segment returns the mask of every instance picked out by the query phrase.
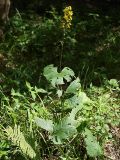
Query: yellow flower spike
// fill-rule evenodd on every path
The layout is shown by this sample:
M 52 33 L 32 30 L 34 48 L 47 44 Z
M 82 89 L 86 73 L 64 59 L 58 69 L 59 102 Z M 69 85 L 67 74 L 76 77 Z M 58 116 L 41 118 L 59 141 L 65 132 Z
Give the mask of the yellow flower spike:
M 73 24 L 71 24 L 73 13 L 72 8 L 73 7 L 69 6 L 67 7 L 63 10 L 64 14 L 62 22 L 62 28 L 71 28 L 69 27 Z

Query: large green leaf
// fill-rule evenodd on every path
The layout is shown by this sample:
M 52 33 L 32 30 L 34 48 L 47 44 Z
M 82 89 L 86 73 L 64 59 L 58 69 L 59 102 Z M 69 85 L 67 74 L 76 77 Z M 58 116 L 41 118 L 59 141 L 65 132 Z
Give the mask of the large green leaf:
M 65 81 L 66 79 L 68 83 L 69 82 L 71 81 L 71 77 L 75 76 L 74 75 L 74 74 L 73 70 L 67 67 L 66 67 L 60 72 L 62 73 L 60 73 L 63 78 L 64 76 Z
M 54 143 L 57 144 L 62 144 L 64 141 L 65 140 L 69 139 L 70 137 L 77 133 L 76 126 L 72 124 L 70 119 L 67 118 L 69 117 L 64 117 L 66 118 L 61 119 L 59 122 L 54 125 L 53 133 L 50 138 L 51 138 Z
M 80 91 L 79 93 L 74 95 L 74 96 L 70 98 L 65 100 L 65 106 L 68 110 L 68 108 L 72 108 L 79 107 L 77 108 L 82 109 L 83 105 L 89 102 L 90 102 L 90 100 L 85 93 Z
M 82 105 L 81 100 L 81 99 L 78 95 L 74 95 L 74 96 L 68 99 L 66 99 L 65 104 L 66 109 L 71 108 L 71 109 L 77 107 L 81 107 L 81 103 Z
M 47 120 L 40 118 L 36 117 L 35 120 L 35 121 L 37 125 L 37 126 L 42 127 L 40 128 L 47 130 L 45 131 L 53 132 L 53 124 L 52 120 Z
M 43 73 L 47 80 L 51 82 L 52 86 L 55 87 L 56 85 L 60 85 L 64 84 L 64 80 L 63 79 L 67 80 L 67 82 L 68 82 L 72 79 L 70 78 L 74 76 L 74 72 L 69 68 L 65 67 L 59 74 L 57 71 L 57 67 L 52 66 L 54 65 L 50 65 L 44 68 L 44 72 Z
M 76 94 L 74 93 L 78 92 L 81 87 L 80 80 L 78 77 L 77 79 L 72 82 L 71 83 L 66 90 L 66 93 L 71 93 Z
M 85 131 L 84 135 L 85 133 L 85 140 L 87 152 L 90 157 L 94 157 L 102 155 L 102 150 L 99 144 L 96 140 L 96 139 L 92 134 L 92 132 L 88 129 L 86 127 Z

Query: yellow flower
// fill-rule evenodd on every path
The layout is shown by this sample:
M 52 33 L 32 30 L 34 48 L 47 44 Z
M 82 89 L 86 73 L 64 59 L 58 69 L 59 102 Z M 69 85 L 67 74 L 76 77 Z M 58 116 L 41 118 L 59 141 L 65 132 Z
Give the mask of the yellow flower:
M 72 8 L 73 7 L 69 6 L 67 7 L 63 10 L 64 14 L 62 21 L 62 28 L 71 28 L 69 27 L 73 24 L 71 23 L 73 14 Z

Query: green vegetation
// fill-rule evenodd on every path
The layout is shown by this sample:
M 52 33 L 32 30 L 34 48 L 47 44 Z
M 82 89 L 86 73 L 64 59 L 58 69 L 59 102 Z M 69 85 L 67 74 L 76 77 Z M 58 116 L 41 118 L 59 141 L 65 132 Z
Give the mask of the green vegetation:
M 89 11 L 89 9 L 84 7 L 85 13 L 83 14 L 73 10 L 71 6 L 64 8 L 63 13 L 59 12 L 54 8 L 46 12 L 45 16 L 40 16 L 33 12 L 28 11 L 20 12 L 17 10 L 5 27 L 5 35 L 0 44 L 0 160 L 97 160 L 119 160 L 120 122 L 120 49 L 119 44 L 120 40 L 119 11 L 118 17 L 114 17 L 117 11 L 107 15 L 101 14 L 98 9 Z M 35 6 L 37 2 L 32 2 Z M 112 149 L 109 148 L 110 144 Z

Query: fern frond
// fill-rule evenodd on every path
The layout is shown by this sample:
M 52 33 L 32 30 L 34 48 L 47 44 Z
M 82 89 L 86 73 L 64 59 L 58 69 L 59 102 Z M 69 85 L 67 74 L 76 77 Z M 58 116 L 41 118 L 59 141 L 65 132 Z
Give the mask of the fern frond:
M 12 141 L 14 145 L 18 146 L 23 153 L 24 154 L 25 154 L 31 158 L 37 157 L 36 156 L 36 154 L 32 147 L 27 143 L 23 134 L 20 130 L 20 126 L 15 125 L 14 129 L 9 126 L 7 129 L 5 129 L 8 139 Z

